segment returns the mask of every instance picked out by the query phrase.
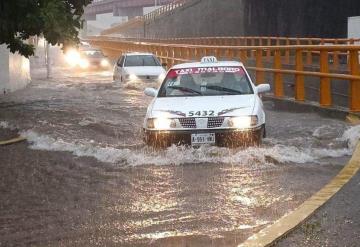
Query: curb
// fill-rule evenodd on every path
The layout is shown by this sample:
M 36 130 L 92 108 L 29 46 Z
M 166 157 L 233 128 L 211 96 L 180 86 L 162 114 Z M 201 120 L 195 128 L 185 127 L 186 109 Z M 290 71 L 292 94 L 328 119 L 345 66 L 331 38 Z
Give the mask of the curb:
M 244 242 L 237 247 L 255 247 L 272 246 L 280 239 L 286 236 L 286 235 L 311 216 L 343 187 L 360 169 L 360 143 L 359 143 L 350 161 L 338 174 L 333 180 L 300 206 L 294 211 L 284 216 L 277 221 L 276 222 L 250 237 Z
M 346 118 L 346 121 L 352 124 L 360 124 L 360 117 L 358 115 L 350 113 Z
M 278 98 L 272 95 L 268 94 L 263 96 L 263 101 L 269 101 L 273 102 L 276 110 L 296 112 L 300 113 L 304 112 L 309 113 L 316 113 L 324 117 L 333 118 L 343 120 L 351 119 L 360 124 L 360 113 L 351 112 L 347 109 L 342 107 L 321 107 L 318 103 L 314 102 L 310 102 L 306 101 L 307 102 L 296 101 L 295 99 L 286 97 Z
M 11 139 L 11 140 L 4 141 L 0 141 L 0 146 L 8 145 L 24 141 L 27 139 L 24 137 L 19 136 L 19 137 Z

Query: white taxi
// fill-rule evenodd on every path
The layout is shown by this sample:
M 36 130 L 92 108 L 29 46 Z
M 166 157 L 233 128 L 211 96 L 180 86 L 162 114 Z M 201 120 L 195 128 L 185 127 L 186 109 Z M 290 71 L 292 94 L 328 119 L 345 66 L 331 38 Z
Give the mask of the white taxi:
M 113 80 L 127 83 L 146 82 L 152 82 L 157 83 L 162 82 L 165 76 L 166 72 L 164 68 L 167 64 L 161 64 L 156 56 L 150 53 L 140 53 L 135 52 L 124 54 L 120 57 L 114 66 L 113 75 Z
M 270 91 L 270 84 L 262 84 L 255 86 L 242 63 L 234 61 L 219 61 L 214 57 L 204 57 L 200 62 L 180 64 L 176 65 L 169 70 L 162 84 L 158 90 L 153 88 L 146 88 L 144 93 L 154 98 L 149 106 L 143 123 L 144 139 L 147 144 L 152 146 L 189 145 L 195 146 L 206 145 L 229 146 L 239 146 L 260 145 L 265 134 L 265 114 L 260 94 Z

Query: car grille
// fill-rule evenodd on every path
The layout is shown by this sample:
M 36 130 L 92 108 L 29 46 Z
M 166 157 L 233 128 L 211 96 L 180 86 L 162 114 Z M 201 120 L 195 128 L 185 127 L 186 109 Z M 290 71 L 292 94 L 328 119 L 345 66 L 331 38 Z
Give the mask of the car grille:
M 185 128 L 196 128 L 196 123 L 195 118 L 179 118 L 179 121 L 182 127 Z
M 211 117 L 209 118 L 208 119 L 207 128 L 217 128 L 221 127 L 225 119 L 224 117 Z
M 158 78 L 158 76 L 153 76 L 145 75 L 141 75 L 143 76 L 139 76 L 137 77 L 141 80 L 157 80 Z
M 207 128 L 217 128 L 221 127 L 225 119 L 224 117 L 210 117 L 209 119 L 208 117 Z M 195 118 L 179 118 L 179 121 L 182 127 L 185 128 L 192 129 L 190 128 L 195 128 L 197 127 Z

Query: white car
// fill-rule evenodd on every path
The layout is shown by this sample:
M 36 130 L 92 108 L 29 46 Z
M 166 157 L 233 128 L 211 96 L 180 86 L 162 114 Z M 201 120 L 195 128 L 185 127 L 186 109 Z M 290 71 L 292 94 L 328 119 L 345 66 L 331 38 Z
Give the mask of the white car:
M 217 61 L 215 57 L 204 57 L 200 62 L 180 64 L 173 67 L 169 70 L 159 90 L 152 88 L 146 88 L 144 94 L 154 97 L 149 106 L 143 123 L 144 139 L 147 144 L 156 147 L 164 147 L 172 145 L 189 145 L 196 146 L 205 145 L 230 146 L 235 147 L 239 146 L 260 145 L 265 133 L 265 114 L 262 101 L 259 94 L 270 91 L 270 84 L 254 85 L 243 64 L 235 61 Z
M 162 67 L 167 65 L 165 64 L 161 64 L 157 58 L 153 54 L 149 53 L 128 53 L 122 55 L 115 64 L 113 74 L 113 80 L 123 82 L 162 82 L 165 77 L 166 73 L 165 69 Z

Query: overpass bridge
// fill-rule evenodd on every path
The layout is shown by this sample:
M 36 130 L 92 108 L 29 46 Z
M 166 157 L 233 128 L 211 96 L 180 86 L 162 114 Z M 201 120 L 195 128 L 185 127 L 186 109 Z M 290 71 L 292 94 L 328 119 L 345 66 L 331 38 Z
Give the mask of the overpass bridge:
M 165 5 L 175 1 L 173 0 L 97 0 L 85 8 L 85 20 L 95 20 L 97 14 L 111 13 L 115 16 L 128 16 L 130 20 L 130 18 L 137 16 L 143 16 L 143 7 L 149 7 L 157 5 Z

